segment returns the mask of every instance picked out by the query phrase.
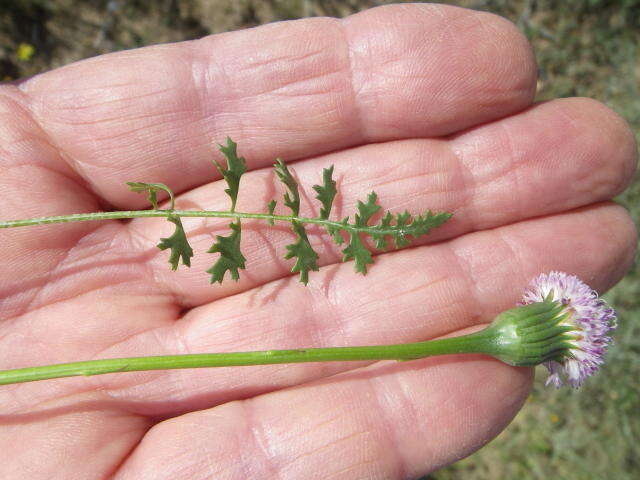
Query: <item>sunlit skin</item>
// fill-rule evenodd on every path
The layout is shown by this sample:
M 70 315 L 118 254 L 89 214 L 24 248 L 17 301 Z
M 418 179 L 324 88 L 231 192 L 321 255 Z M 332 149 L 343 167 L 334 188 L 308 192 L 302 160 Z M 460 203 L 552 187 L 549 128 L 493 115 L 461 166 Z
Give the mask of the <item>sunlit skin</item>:
M 293 237 L 287 227 L 243 220 L 243 251 L 248 264 L 239 281 L 210 286 L 206 272 L 216 255 L 206 253 L 216 235 L 228 232 L 226 219 L 183 219 L 195 255 L 190 269 L 169 270 L 168 253 L 155 248 L 159 238 L 171 234 L 171 224 L 160 218 L 23 227 L 0 232 L 0 369 L 110 357 L 412 342 L 470 331 L 516 303 L 531 278 L 552 268 L 576 274 L 601 293 L 619 281 L 632 263 L 637 236 L 627 211 L 609 201 L 631 182 L 637 153 L 631 131 L 621 118 L 597 101 L 573 98 L 533 104 L 537 70 L 530 46 L 512 23 L 493 15 L 437 5 L 404 5 L 376 8 L 341 20 L 320 18 L 281 23 L 179 43 L 116 53 L 84 61 L 0 88 L 1 219 L 15 219 L 101 210 L 147 208 L 144 197 L 128 191 L 125 181 L 164 182 L 176 192 L 176 208 L 226 210 L 229 200 L 211 159 L 222 160 L 214 145 L 231 135 L 251 169 L 242 179 L 237 210 L 260 212 L 281 190 L 269 165 L 280 155 L 294 170 L 303 188 L 301 215 L 319 214 L 310 186 L 320 181 L 322 169 L 334 163 L 339 192 L 332 216 L 352 215 L 355 202 L 374 189 L 385 209 L 453 211 L 454 218 L 407 249 L 380 254 L 366 276 L 356 275 L 327 236 L 309 227 L 309 238 L 319 255 L 320 272 L 312 272 L 308 287 L 302 286 L 282 256 Z M 0 477 L 39 479 L 224 479 L 273 478 L 391 479 L 416 478 L 471 453 L 499 433 L 515 415 L 529 393 L 534 372 L 478 355 L 441 357 L 408 362 L 302 364 L 128 373 L 11 385 L 0 387 Z

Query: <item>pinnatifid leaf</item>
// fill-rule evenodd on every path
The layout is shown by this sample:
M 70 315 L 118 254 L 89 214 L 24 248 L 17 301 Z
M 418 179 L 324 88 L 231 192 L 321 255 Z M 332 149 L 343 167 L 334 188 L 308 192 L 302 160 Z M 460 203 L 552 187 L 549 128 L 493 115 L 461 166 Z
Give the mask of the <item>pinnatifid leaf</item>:
M 167 217 L 167 220 L 175 225 L 175 231 L 169 238 L 161 238 L 160 242 L 157 246 L 160 250 L 171 249 L 169 261 L 171 265 L 172 270 L 176 270 L 181 258 L 183 265 L 190 267 L 190 260 L 193 255 L 193 251 L 188 242 L 180 217 L 172 215 Z
M 323 169 L 323 185 L 314 185 L 313 188 L 317 193 L 316 198 L 322 203 L 322 207 L 320 210 L 320 219 L 328 219 L 332 207 L 333 201 L 337 193 L 336 184 L 332 177 L 334 166 L 332 165 L 331 167 Z
M 304 226 L 299 222 L 293 220 L 292 227 L 294 232 L 297 236 L 297 242 L 286 246 L 288 252 L 284 258 L 288 259 L 296 257 L 296 262 L 290 271 L 300 273 L 300 280 L 305 286 L 308 282 L 308 274 L 309 270 L 318 271 L 319 269 L 317 262 L 319 257 L 312 247 L 308 239 Z
M 235 211 L 239 188 L 240 178 L 247 170 L 245 158 L 237 156 L 237 144 L 227 137 L 227 146 L 219 145 L 219 149 L 225 157 L 227 164 L 226 168 L 221 165 L 218 161 L 214 161 L 216 167 L 227 183 L 228 187 L 225 191 L 232 201 L 231 212 Z
M 238 221 L 230 223 L 230 227 L 233 231 L 228 237 L 216 235 L 216 241 L 208 251 L 210 253 L 219 253 L 221 254 L 216 263 L 206 272 L 211 274 L 210 283 L 218 282 L 222 283 L 225 274 L 228 270 L 232 279 L 236 281 L 239 279 L 239 269 L 245 269 L 246 258 L 242 254 L 240 249 L 241 233 L 241 224 L 239 219 Z
M 227 271 L 234 280 L 239 280 L 239 270 L 244 269 L 246 260 L 241 251 L 241 218 L 263 219 L 273 226 L 274 220 L 290 222 L 297 240 L 287 246 L 286 259 L 296 258 L 292 271 L 299 272 L 301 281 L 307 284 L 309 271 L 318 270 L 318 256 L 309 241 L 304 225 L 311 224 L 324 228 L 336 244 L 341 246 L 345 261 L 353 259 L 356 271 L 364 274 L 373 260 L 369 242 L 373 243 L 376 249 L 383 250 L 392 244 L 397 248 L 408 245 L 411 239 L 424 235 L 447 221 L 452 214 L 426 212 L 415 217 L 406 211 L 395 215 L 387 211 L 376 224 L 371 220 L 381 211 L 375 191 L 368 194 L 366 202 L 357 202 L 357 211 L 351 223 L 348 216 L 340 220 L 329 220 L 337 192 L 337 185 L 333 178 L 334 167 L 324 168 L 322 185 L 313 185 L 317 199 L 322 204 L 318 218 L 300 217 L 301 198 L 297 181 L 285 163 L 279 157 L 274 164 L 275 173 L 285 186 L 284 205 L 291 210 L 291 215 L 274 215 L 276 200 L 268 202 L 268 213 L 235 212 L 241 178 L 247 171 L 246 160 L 237 154 L 237 144 L 227 136 L 225 145 L 218 145 L 226 160 L 226 167 L 216 160 L 212 161 L 228 185 L 225 191 L 232 201 L 229 211 L 197 210 L 189 211 L 175 210 L 175 197 L 170 188 L 161 183 L 126 182 L 132 192 L 145 193 L 154 210 L 99 212 L 17 220 L 0 221 L 0 228 L 19 227 L 73 221 L 102 220 L 120 218 L 164 217 L 176 227 L 171 237 L 160 239 L 158 246 L 161 250 L 170 249 L 169 263 L 174 271 L 181 263 L 189 268 L 193 251 L 188 241 L 180 217 L 212 217 L 231 218 L 231 233 L 226 236 L 218 235 L 209 252 L 220 254 L 213 266 L 207 271 L 211 274 L 211 283 L 222 282 Z M 158 195 L 164 192 L 169 196 L 169 209 L 158 209 Z
M 272 199 L 269 203 L 268 206 L 268 213 L 269 215 L 273 215 L 277 202 L 275 202 L 277 201 Z M 273 218 L 269 218 L 267 221 L 269 225 L 274 225 L 274 221 Z
M 279 157 L 274 164 L 274 169 L 281 182 L 286 186 L 289 191 L 284 196 L 284 205 L 291 209 L 293 216 L 298 216 L 300 207 L 300 198 L 298 190 L 298 184 L 286 165 Z
M 170 200 L 170 206 L 169 210 L 173 210 L 175 202 L 174 194 L 170 188 L 164 184 L 160 183 L 131 182 L 130 182 L 126 182 L 131 191 L 138 193 L 147 193 L 147 197 L 154 210 L 158 210 L 157 192 L 162 191 L 166 192 L 169 196 Z
M 411 238 L 418 238 L 444 223 L 452 216 L 448 213 L 433 213 L 429 211 L 414 217 L 407 211 L 395 214 L 387 211 L 376 224 L 370 225 L 371 219 L 381 210 L 375 191 L 369 194 L 365 202 L 358 201 L 353 223 L 346 217 L 339 221 L 328 221 L 337 192 L 336 182 L 333 178 L 334 166 L 323 169 L 323 185 L 314 185 L 315 198 L 322 203 L 319 216 L 313 223 L 321 223 L 337 245 L 343 245 L 348 234 L 348 243 L 343 249 L 343 261 L 354 260 L 355 271 L 366 275 L 368 265 L 373 263 L 372 253 L 364 240 L 369 236 L 378 250 L 386 250 L 389 246 L 389 239 L 396 249 L 409 245 Z M 275 173 L 288 190 L 283 194 L 285 206 L 291 210 L 290 222 L 297 241 L 287 246 L 286 259 L 296 258 L 292 272 L 299 272 L 301 282 L 307 285 L 309 272 L 318 270 L 318 256 L 310 244 L 303 221 L 299 218 L 300 208 L 300 196 L 298 182 L 282 159 L 278 158 L 274 165 Z M 239 219 L 229 225 L 233 232 L 227 236 L 216 236 L 216 241 L 208 252 L 221 254 L 215 264 L 207 271 L 211 274 L 211 283 L 222 282 L 227 270 L 233 280 L 239 280 L 239 269 L 244 269 L 246 260 L 240 251 L 241 223 Z M 230 212 L 235 212 L 241 176 L 247 171 L 245 159 L 237 156 L 237 144 L 227 137 L 225 146 L 218 145 L 226 160 L 226 168 L 214 160 L 216 167 L 227 183 L 226 191 L 232 202 Z M 176 231 L 171 237 L 162 239 L 158 246 L 162 249 L 171 248 L 170 263 L 175 271 L 180 260 L 189 267 L 193 252 L 187 241 L 178 216 L 167 219 L 176 224 Z M 137 192 L 146 192 L 154 209 L 158 209 L 157 192 L 166 191 L 171 199 L 171 211 L 174 207 L 174 195 L 166 185 L 159 183 L 127 182 L 131 189 Z M 268 202 L 268 223 L 273 226 L 276 200 Z

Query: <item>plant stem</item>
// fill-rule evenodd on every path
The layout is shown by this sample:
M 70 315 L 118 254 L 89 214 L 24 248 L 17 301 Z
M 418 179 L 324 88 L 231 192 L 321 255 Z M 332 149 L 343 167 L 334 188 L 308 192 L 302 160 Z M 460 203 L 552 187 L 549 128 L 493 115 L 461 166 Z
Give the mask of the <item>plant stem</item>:
M 0 385 L 74 376 L 89 376 L 120 372 L 235 366 L 314 362 L 340 361 L 377 360 L 389 359 L 396 360 L 411 360 L 435 355 L 469 353 L 493 353 L 495 349 L 493 336 L 483 331 L 463 336 L 415 343 L 391 345 L 275 350 L 244 352 L 214 353 L 137 357 L 83 361 L 0 371 Z
M 134 211 L 120 211 L 85 213 L 17 220 L 4 221 L 0 222 L 0 229 L 58 223 L 64 223 L 86 221 L 129 219 L 134 218 L 167 217 L 171 216 L 184 217 L 209 217 L 241 219 L 241 218 L 291 222 L 295 221 L 308 224 L 316 224 L 335 228 L 349 232 L 357 232 L 382 235 L 395 235 L 399 232 L 397 228 L 382 229 L 378 227 L 374 228 L 367 226 L 358 226 L 351 224 L 319 218 L 309 218 L 296 216 L 226 211 L 194 210 L 138 210 Z

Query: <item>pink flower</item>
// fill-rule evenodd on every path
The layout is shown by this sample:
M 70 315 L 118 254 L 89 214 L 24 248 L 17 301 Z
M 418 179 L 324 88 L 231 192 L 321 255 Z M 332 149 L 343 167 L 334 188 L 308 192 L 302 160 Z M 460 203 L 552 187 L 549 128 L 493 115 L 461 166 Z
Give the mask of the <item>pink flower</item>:
M 553 384 L 556 388 L 561 386 L 564 380 L 574 388 L 581 386 L 585 378 L 596 373 L 603 361 L 603 357 L 610 342 L 609 332 L 616 327 L 616 313 L 604 300 L 599 298 L 596 292 L 575 276 L 556 271 L 545 274 L 541 274 L 531 282 L 522 299 L 522 304 L 530 304 L 548 299 L 559 302 L 564 306 L 559 325 L 572 328 L 562 335 L 566 346 L 555 359 L 543 363 L 550 373 L 545 385 Z

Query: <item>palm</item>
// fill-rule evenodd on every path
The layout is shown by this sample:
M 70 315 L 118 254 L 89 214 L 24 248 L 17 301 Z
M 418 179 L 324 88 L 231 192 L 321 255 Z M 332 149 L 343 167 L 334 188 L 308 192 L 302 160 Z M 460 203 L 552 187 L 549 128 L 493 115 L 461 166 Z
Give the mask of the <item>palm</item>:
M 234 137 L 251 170 L 243 179 L 237 210 L 262 211 L 277 191 L 269 165 L 278 154 L 291 163 L 303 186 L 318 182 L 321 168 L 335 163 L 340 192 L 334 214 L 351 215 L 355 201 L 374 188 L 386 209 L 454 211 L 454 220 L 409 249 L 381 255 L 365 278 L 353 273 L 351 264 L 339 264 L 339 251 L 320 235 L 310 235 L 322 265 L 307 287 L 300 285 L 281 256 L 291 237 L 287 230 L 245 221 L 243 249 L 249 263 L 239 282 L 210 286 L 205 271 L 215 259 L 206 251 L 228 221 L 191 219 L 184 222 L 196 254 L 191 268 L 171 272 L 155 243 L 171 229 L 163 219 L 57 225 L 2 231 L 2 295 L 1 368 L 96 358 L 295 347 L 357 345 L 415 341 L 453 333 L 490 320 L 495 313 L 515 303 L 524 284 L 538 272 L 554 268 L 579 274 L 602 291 L 622 276 L 633 256 L 634 230 L 625 211 L 607 201 L 624 188 L 634 168 L 634 141 L 623 121 L 594 101 L 569 99 L 531 106 L 536 70 L 524 40 L 504 20 L 478 13 L 435 6 L 398 6 L 372 10 L 341 22 L 325 19 L 306 20 L 98 58 L 2 88 L 2 218 L 20 218 L 117 208 L 144 208 L 144 200 L 127 191 L 124 181 L 163 181 L 179 193 L 179 208 L 227 209 L 228 201 L 211 165 L 212 140 Z M 516 369 L 480 356 L 404 362 L 314 364 L 130 373 L 4 386 L 0 391 L 2 478 L 325 478 L 398 478 L 418 476 L 471 452 L 505 427 L 527 396 L 532 377 L 530 369 Z M 308 198 L 303 207 L 309 213 L 318 207 Z

